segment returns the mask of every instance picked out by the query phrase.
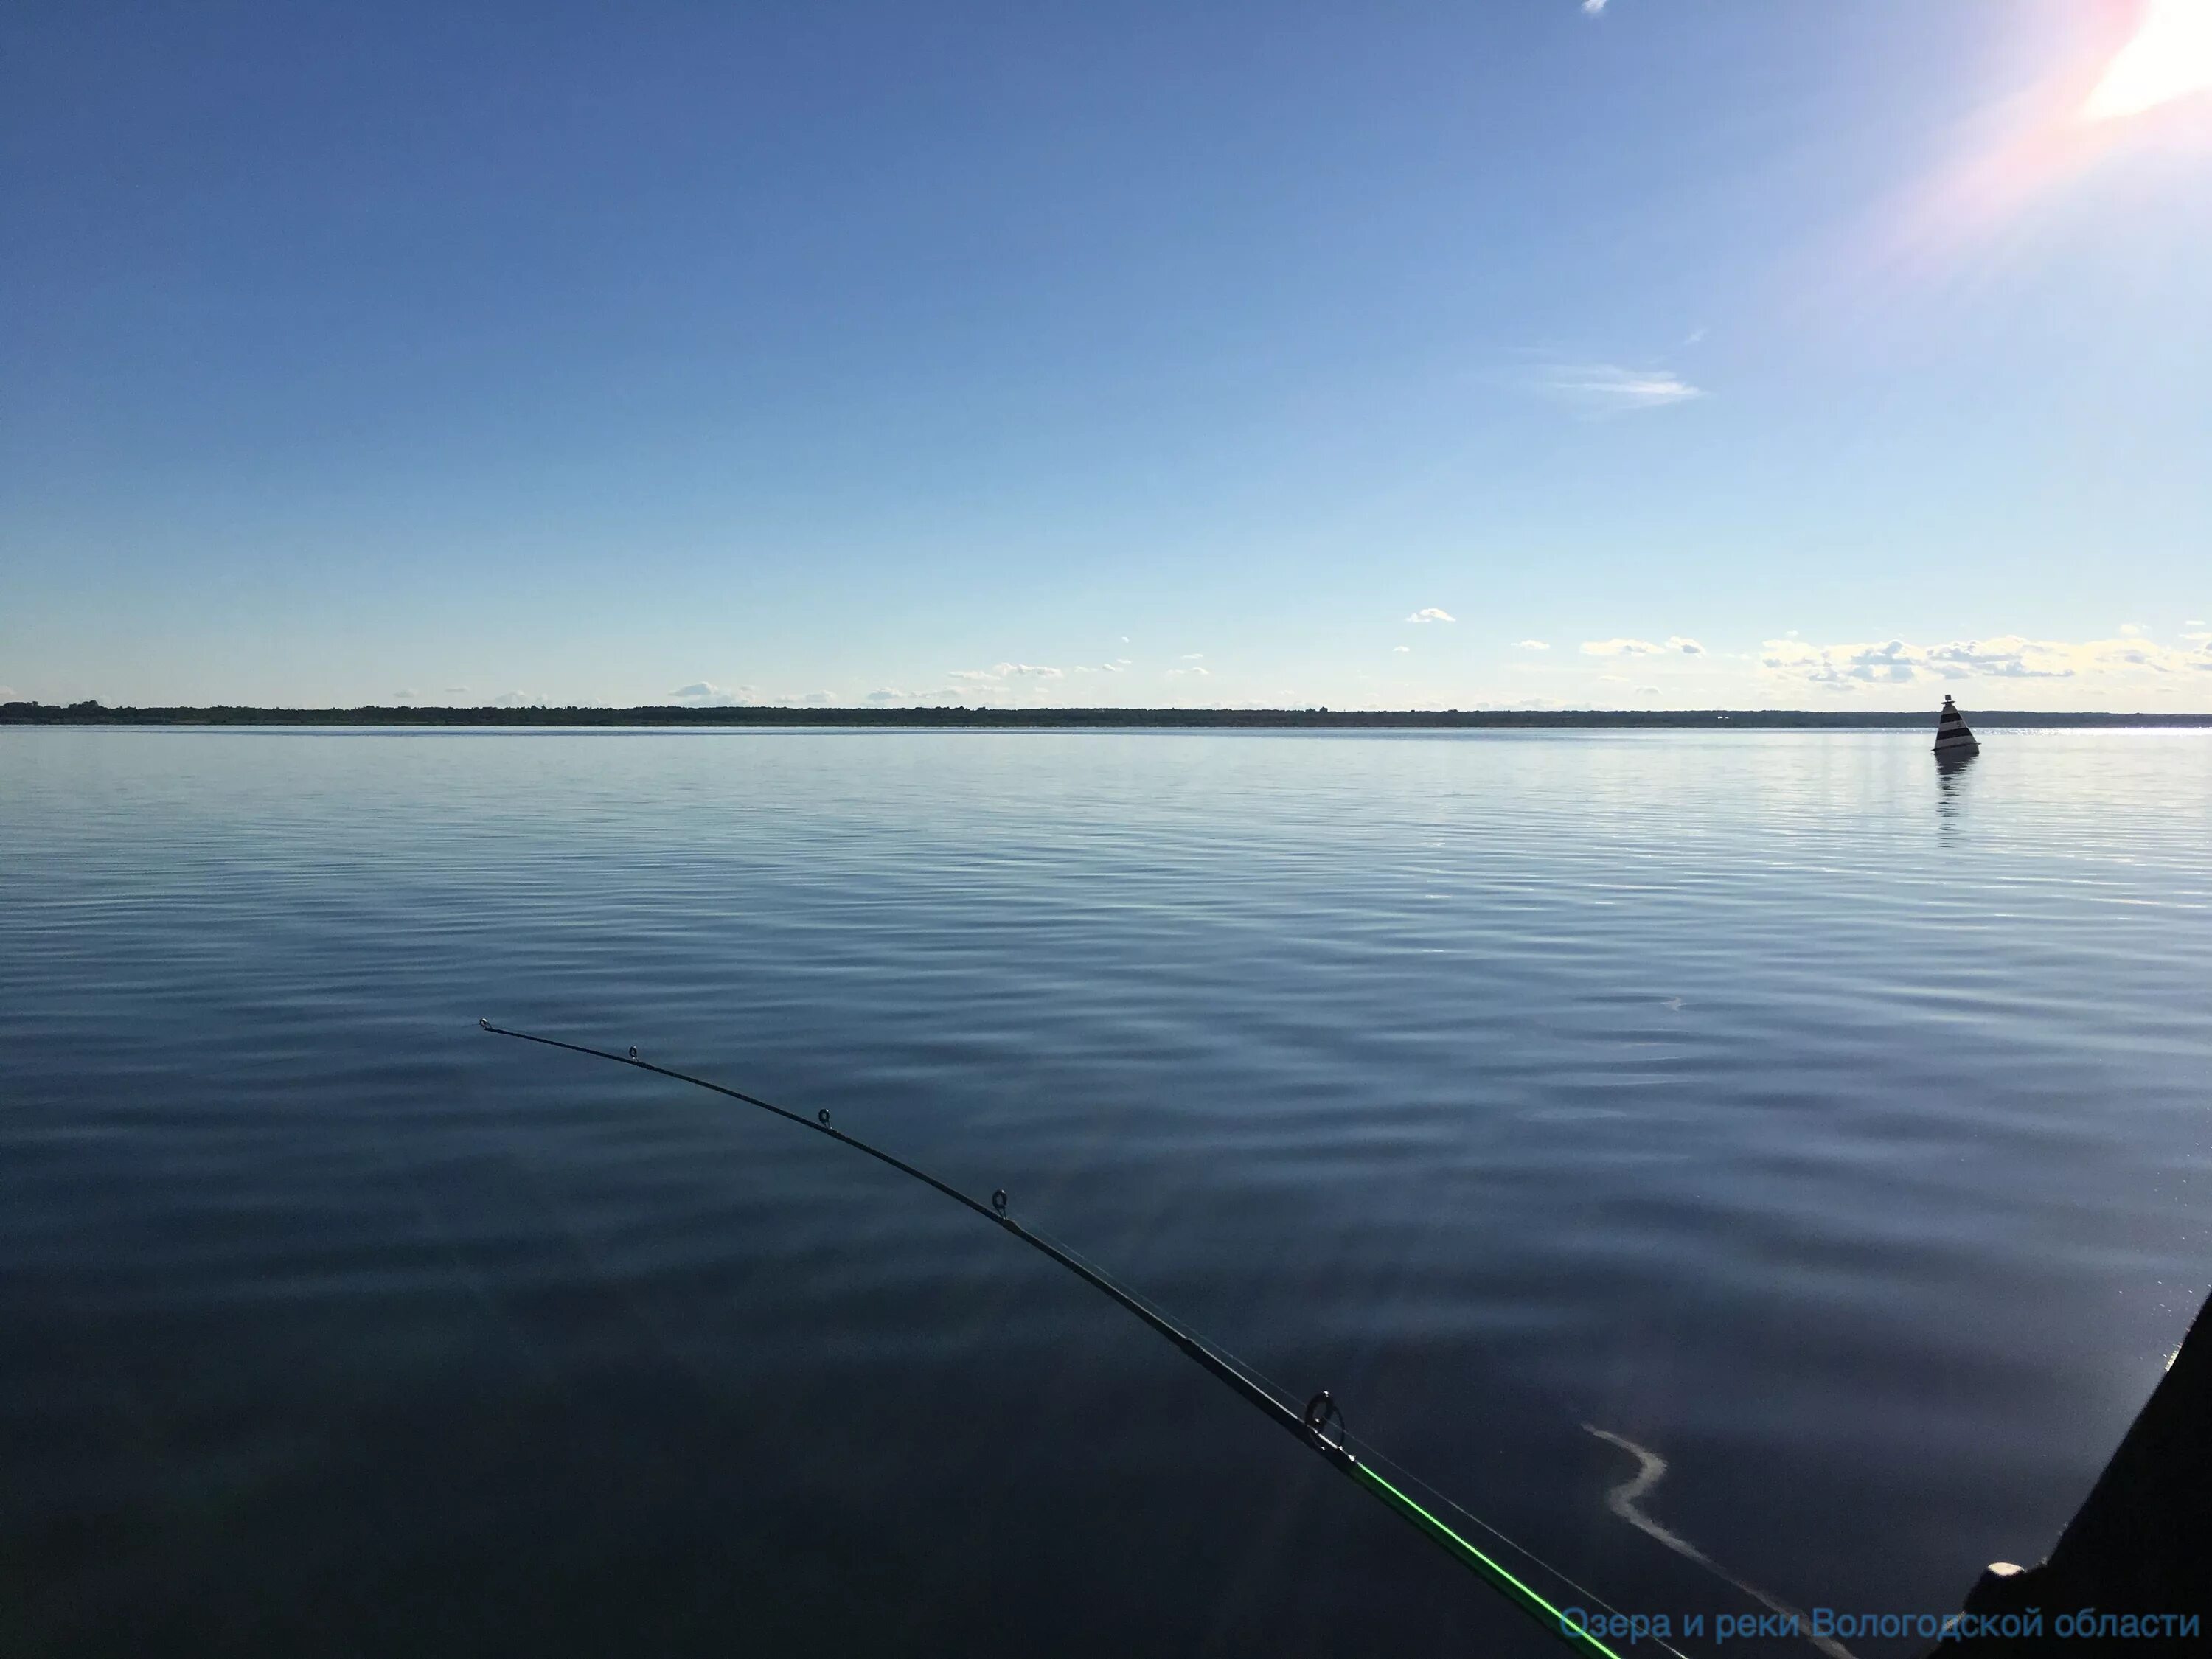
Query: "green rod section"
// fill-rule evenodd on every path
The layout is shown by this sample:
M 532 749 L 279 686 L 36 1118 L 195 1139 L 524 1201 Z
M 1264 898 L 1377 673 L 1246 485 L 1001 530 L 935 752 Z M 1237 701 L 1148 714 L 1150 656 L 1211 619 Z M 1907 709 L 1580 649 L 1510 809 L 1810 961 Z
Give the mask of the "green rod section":
M 1577 1650 L 1609 1659 L 1620 1657 L 1596 1638 L 1567 1620 L 1561 1610 L 1364 1462 L 1354 1459 L 1346 1471 L 1446 1551 Z
M 495 1025 L 486 1018 L 477 1023 L 485 1032 L 635 1067 L 741 1102 L 849 1146 L 939 1191 L 1016 1237 L 1113 1299 L 1352 1479 L 1371 1491 L 1403 1517 L 1569 1646 L 1604 1659 L 1620 1659 L 1610 1647 L 1566 1620 L 1560 1610 L 1364 1463 L 1317 1423 L 1310 1421 L 1275 1399 L 1203 1339 L 1160 1316 L 1108 1279 L 1019 1224 L 1006 1211 L 1005 1192 L 995 1194 L 990 1206 L 931 1174 L 833 1126 L 825 1109 L 813 1119 L 710 1080 L 642 1060 L 634 1048 L 627 1054 Z

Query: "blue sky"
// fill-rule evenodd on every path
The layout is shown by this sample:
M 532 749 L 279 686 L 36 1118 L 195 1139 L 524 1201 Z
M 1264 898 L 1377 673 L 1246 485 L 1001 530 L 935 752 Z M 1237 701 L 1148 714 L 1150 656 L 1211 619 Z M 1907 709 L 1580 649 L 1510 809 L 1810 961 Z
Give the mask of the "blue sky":
M 54 702 L 785 702 L 1916 707 L 1952 690 L 1969 706 L 2212 709 L 2212 37 L 2168 0 L 1510 0 L 1443 4 L 106 7 L 20 6 L 0 78 L 0 688 Z

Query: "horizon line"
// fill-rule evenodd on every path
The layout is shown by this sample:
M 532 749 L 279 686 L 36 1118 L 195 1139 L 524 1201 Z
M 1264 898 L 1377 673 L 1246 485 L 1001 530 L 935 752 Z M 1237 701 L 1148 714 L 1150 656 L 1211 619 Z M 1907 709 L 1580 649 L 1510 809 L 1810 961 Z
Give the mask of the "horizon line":
M 1934 723 L 1938 709 L 1822 709 L 1782 708 L 1626 708 L 1491 706 L 1469 708 L 1345 708 L 1324 705 L 1234 707 L 769 704 L 380 704 L 340 705 L 159 704 L 110 706 L 91 698 L 68 705 L 20 700 L 0 703 L 0 725 L 551 726 L 657 727 L 684 726 L 1280 726 L 1583 725 L 1690 726 L 1713 724 L 1898 727 Z M 2183 728 L 2212 726 L 2212 711 L 2036 710 L 2014 708 L 1972 710 L 1972 720 L 1985 726 L 2134 725 Z

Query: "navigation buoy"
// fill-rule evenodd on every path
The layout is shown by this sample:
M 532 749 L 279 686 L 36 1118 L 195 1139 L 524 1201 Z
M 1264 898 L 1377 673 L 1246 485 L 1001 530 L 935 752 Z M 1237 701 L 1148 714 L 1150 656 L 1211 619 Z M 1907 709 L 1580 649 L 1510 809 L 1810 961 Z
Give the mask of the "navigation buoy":
M 1951 696 L 1947 694 L 1944 697 L 1934 745 L 1934 753 L 1941 759 L 1964 759 L 1978 753 L 1978 744 L 1957 709 Z

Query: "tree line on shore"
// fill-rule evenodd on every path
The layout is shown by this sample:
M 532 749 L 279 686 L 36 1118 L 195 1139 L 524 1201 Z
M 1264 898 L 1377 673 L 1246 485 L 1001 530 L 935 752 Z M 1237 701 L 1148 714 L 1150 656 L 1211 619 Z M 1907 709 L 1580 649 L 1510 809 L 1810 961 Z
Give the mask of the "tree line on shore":
M 1797 710 L 1408 709 L 963 707 L 562 706 L 275 708 L 226 705 L 111 708 L 88 699 L 64 706 L 20 701 L 0 703 L 0 724 L 35 725 L 559 727 L 744 727 L 747 726 L 1221 729 L 1257 727 L 1371 729 L 1480 727 L 1571 728 L 1903 728 L 1932 725 L 1933 711 Z M 2212 726 L 2212 714 L 1979 711 L 1972 717 L 1978 727 Z

